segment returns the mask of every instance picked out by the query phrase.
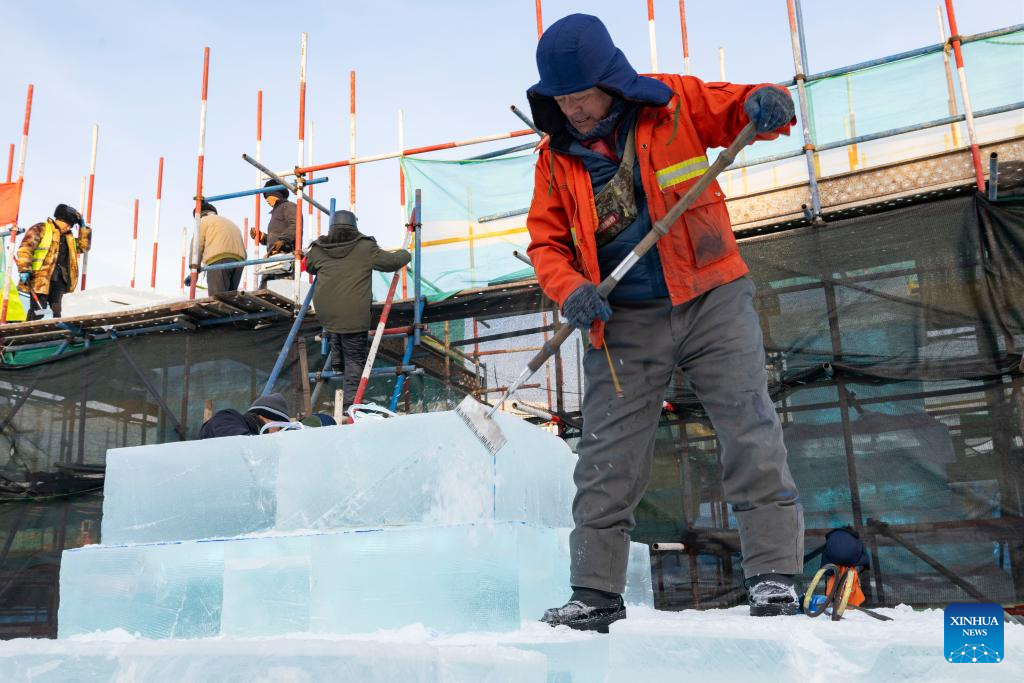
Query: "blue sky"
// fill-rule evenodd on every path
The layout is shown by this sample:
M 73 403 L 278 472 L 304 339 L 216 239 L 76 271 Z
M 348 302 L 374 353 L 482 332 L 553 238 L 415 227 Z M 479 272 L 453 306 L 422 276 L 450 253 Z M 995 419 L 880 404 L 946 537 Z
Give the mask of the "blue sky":
M 211 62 L 205 187 L 208 194 L 252 187 L 256 174 L 240 157 L 254 151 L 256 92 L 264 90 L 264 158 L 274 168 L 291 167 L 295 162 L 298 113 L 299 35 L 308 31 L 307 121 L 316 121 L 315 155 L 318 162 L 348 157 L 348 72 L 357 70 L 358 155 L 389 152 L 397 149 L 397 110 L 405 109 L 407 147 L 520 129 L 508 106 L 526 107 L 524 90 L 536 80 L 534 11 L 532 0 L 471 1 L 461 0 L 350 2 L 306 2 L 297 13 L 281 2 L 88 2 L 8 3 L 0 29 L 0 151 L 20 138 L 26 85 L 36 84 L 21 222 L 25 227 L 48 216 L 58 202 L 78 203 L 80 179 L 87 172 L 92 123 L 101 125 L 93 216 L 94 250 L 89 266 L 89 286 L 129 283 L 132 200 L 141 198 L 138 281 L 148 283 L 157 159 L 166 156 L 158 287 L 176 289 L 182 226 L 190 225 L 195 178 L 202 47 L 211 47 Z M 793 75 L 785 0 L 691 0 L 686 3 L 693 74 L 709 80 L 718 79 L 718 46 L 725 47 L 727 79 L 739 82 L 781 81 Z M 938 42 L 935 0 L 865 0 L 856 3 L 803 0 L 810 71 L 819 71 Z M 645 1 L 641 0 L 544 0 L 545 25 L 573 11 L 600 15 L 636 69 L 650 69 Z M 358 166 L 358 205 L 361 228 L 387 245 L 399 241 L 397 161 Z M 1024 22 L 1022 0 L 957 1 L 959 29 L 968 34 Z M 683 71 L 677 1 L 655 0 L 660 70 Z M 316 193 L 348 202 L 347 171 L 340 170 Z M 239 223 L 254 212 L 252 198 L 223 203 L 220 212 Z M 460 149 L 467 156 L 498 147 Z

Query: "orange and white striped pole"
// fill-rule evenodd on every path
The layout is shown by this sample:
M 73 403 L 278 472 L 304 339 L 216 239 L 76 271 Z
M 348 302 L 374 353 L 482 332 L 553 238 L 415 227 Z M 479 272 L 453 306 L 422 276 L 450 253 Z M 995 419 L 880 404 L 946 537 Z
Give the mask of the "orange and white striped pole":
M 653 0 L 647 0 L 648 25 L 651 66 L 651 73 L 659 73 L 657 57 L 656 36 L 654 9 Z
M 307 46 L 307 35 L 304 31 L 301 35 L 300 56 L 299 120 L 298 128 L 297 167 L 303 164 L 305 124 Z M 294 264 L 295 303 L 297 311 L 300 303 L 301 259 L 302 247 L 302 182 L 300 178 L 296 188 L 296 212 L 294 250 L 295 259 Z
M 406 202 L 405 187 L 404 170 L 399 157 L 400 201 L 400 225 L 405 231 L 406 215 Z M 398 129 L 399 149 L 404 149 L 404 111 L 399 108 L 398 115 Z M 407 266 L 403 266 L 401 273 L 402 299 L 408 298 L 408 281 Z M 539 6 L 540 0 L 537 0 Z
M 161 215 L 162 193 L 162 184 L 164 165 L 164 157 L 160 157 L 158 164 L 158 173 L 155 203 L 152 253 L 151 260 L 151 272 L 150 285 L 152 289 L 156 289 L 156 284 L 158 257 L 159 234 Z
M 133 216 L 132 240 L 131 255 L 130 280 L 130 288 L 135 289 L 137 260 L 138 232 L 138 224 L 139 198 L 134 199 Z
M 349 136 L 349 157 L 350 161 L 356 159 L 356 73 L 353 69 L 350 73 L 350 105 Z M 349 210 L 356 213 L 356 172 L 354 164 L 349 164 L 349 197 L 350 203 Z
M 198 267 L 199 229 L 200 225 L 205 153 L 205 143 L 207 112 L 207 103 L 209 72 L 209 61 L 210 51 L 209 47 L 204 47 L 199 133 L 199 142 L 197 158 L 197 175 L 194 211 L 195 215 L 195 229 L 190 263 L 191 277 L 189 289 L 189 299 L 195 299 L 199 272 Z
M 186 260 L 188 249 L 188 227 L 183 225 L 181 235 L 181 257 L 179 281 L 180 288 L 180 292 L 183 296 L 185 293 L 185 289 L 184 282 L 186 270 Z
M 88 187 L 88 195 L 86 207 L 85 221 L 91 228 L 92 218 L 92 212 L 94 193 L 95 175 L 98 140 L 98 124 L 93 125 Z M 81 276 L 81 283 L 80 287 L 81 291 L 85 291 L 87 283 L 88 257 L 90 253 L 86 252 L 82 255 Z
M 249 221 L 248 216 L 244 217 L 243 236 L 243 242 L 244 246 L 243 250 L 244 254 L 244 260 L 249 260 Z M 245 291 L 248 289 L 248 268 L 243 266 L 243 273 L 242 290 Z
M 535 8 L 537 31 L 537 35 L 539 41 L 543 33 L 542 5 L 542 0 L 535 0 Z
M 256 144 L 255 150 L 256 160 L 262 163 L 262 121 L 263 99 L 263 91 L 259 89 L 257 99 Z M 264 195 L 258 193 L 255 197 L 255 208 L 254 221 L 255 235 L 253 249 L 256 256 L 259 257 L 261 233 L 260 231 L 261 217 L 261 203 Z M 262 171 L 256 169 L 256 187 L 262 187 L 265 179 Z
M 25 114 L 23 124 L 23 131 L 18 158 L 17 184 L 18 200 L 18 209 L 15 214 L 15 220 L 10 229 L 9 249 L 6 261 L 7 266 L 3 275 L 2 296 L 2 302 L 0 302 L 0 324 L 6 323 L 6 319 L 10 292 L 10 281 L 9 270 L 14 260 L 16 242 L 18 218 L 20 213 L 20 200 L 23 187 L 25 164 L 32 104 L 34 91 L 34 85 L 29 83 L 27 93 Z M 9 153 L 8 171 L 7 176 L 10 181 L 13 155 L 13 144 Z
M 679 0 L 679 5 L 681 32 L 682 47 L 683 53 L 684 75 L 691 75 L 687 26 L 685 10 L 685 0 Z
M 964 107 L 965 121 L 967 127 L 972 159 L 975 171 L 977 186 L 980 192 L 985 192 L 985 184 L 984 173 L 976 131 L 964 66 L 961 43 L 956 21 L 952 0 L 945 0 L 945 4 L 950 33 L 950 39 L 952 43 L 960 90 L 961 98 Z

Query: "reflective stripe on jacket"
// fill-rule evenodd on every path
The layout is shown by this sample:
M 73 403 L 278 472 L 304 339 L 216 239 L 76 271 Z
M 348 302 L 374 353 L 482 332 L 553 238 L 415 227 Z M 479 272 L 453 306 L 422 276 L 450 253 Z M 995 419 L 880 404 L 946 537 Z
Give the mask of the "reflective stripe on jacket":
M 708 168 L 707 149 L 728 146 L 748 121 L 742 106 L 747 96 L 760 85 L 705 83 L 695 77 L 660 74 L 651 76 L 668 85 L 675 93 L 665 107 L 641 107 L 638 114 L 636 142 L 642 180 L 652 221 L 659 221 Z M 571 292 L 586 282 L 600 282 L 595 233 L 597 218 L 590 177 L 579 158 L 552 151 L 546 138 L 538 147 L 534 192 L 527 223 L 531 241 L 528 251 L 543 291 L 560 306 Z M 721 187 L 715 180 L 659 243 L 658 251 L 672 303 L 678 305 L 745 274 L 748 270 L 738 251 Z M 603 325 L 597 321 L 591 331 L 591 342 L 599 347 L 603 339 Z M 773 139 L 788 131 L 794 121 L 779 130 L 758 135 L 758 139 Z

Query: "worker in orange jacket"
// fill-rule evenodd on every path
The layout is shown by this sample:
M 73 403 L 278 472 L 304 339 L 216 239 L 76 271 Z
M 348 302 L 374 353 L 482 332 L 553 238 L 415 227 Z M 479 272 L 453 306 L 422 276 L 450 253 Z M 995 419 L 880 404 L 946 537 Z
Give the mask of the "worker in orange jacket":
M 663 396 L 676 367 L 680 367 L 709 415 L 721 445 L 724 496 L 732 505 L 739 530 L 751 615 L 795 614 L 798 604 L 793 577 L 802 571 L 803 517 L 773 402 L 769 396 L 761 332 L 753 301 L 755 289 L 736 246 L 722 189 L 716 181 L 627 274 L 606 301 L 595 286 L 627 256 L 651 228 L 708 168 L 707 149 L 727 146 L 751 119 L 756 123 L 760 139 L 773 139 L 796 123 L 789 91 L 776 86 L 705 83 L 695 77 L 672 75 L 638 76 L 597 17 L 578 14 L 561 19 L 545 31 L 536 50 L 541 80 L 527 92 L 536 126 L 548 135 L 539 147 L 533 198 L 527 221 L 531 242 L 528 252 L 544 292 L 560 305 L 567 321 L 591 335 L 584 363 L 583 436 L 579 444 L 571 544 L 571 598 L 565 606 L 545 611 L 545 623 L 599 631 L 626 615 L 622 599 L 634 512 L 648 484 Z

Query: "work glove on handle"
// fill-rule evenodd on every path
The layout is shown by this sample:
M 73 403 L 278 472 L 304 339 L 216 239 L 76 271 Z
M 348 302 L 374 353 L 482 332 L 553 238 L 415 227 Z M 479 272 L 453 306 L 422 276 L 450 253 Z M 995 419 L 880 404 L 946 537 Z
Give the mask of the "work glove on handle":
M 750 93 L 744 103 L 744 110 L 751 121 L 755 123 L 757 130 L 761 133 L 773 131 L 787 124 L 793 119 L 795 111 L 793 100 L 787 90 L 773 86 L 761 86 Z
M 593 322 L 599 319 L 604 322 L 608 321 L 612 314 L 612 310 L 607 301 L 599 294 L 595 285 L 591 283 L 586 283 L 573 291 L 566 299 L 562 307 L 563 314 L 569 324 L 578 329 L 584 331 L 589 330 Z

